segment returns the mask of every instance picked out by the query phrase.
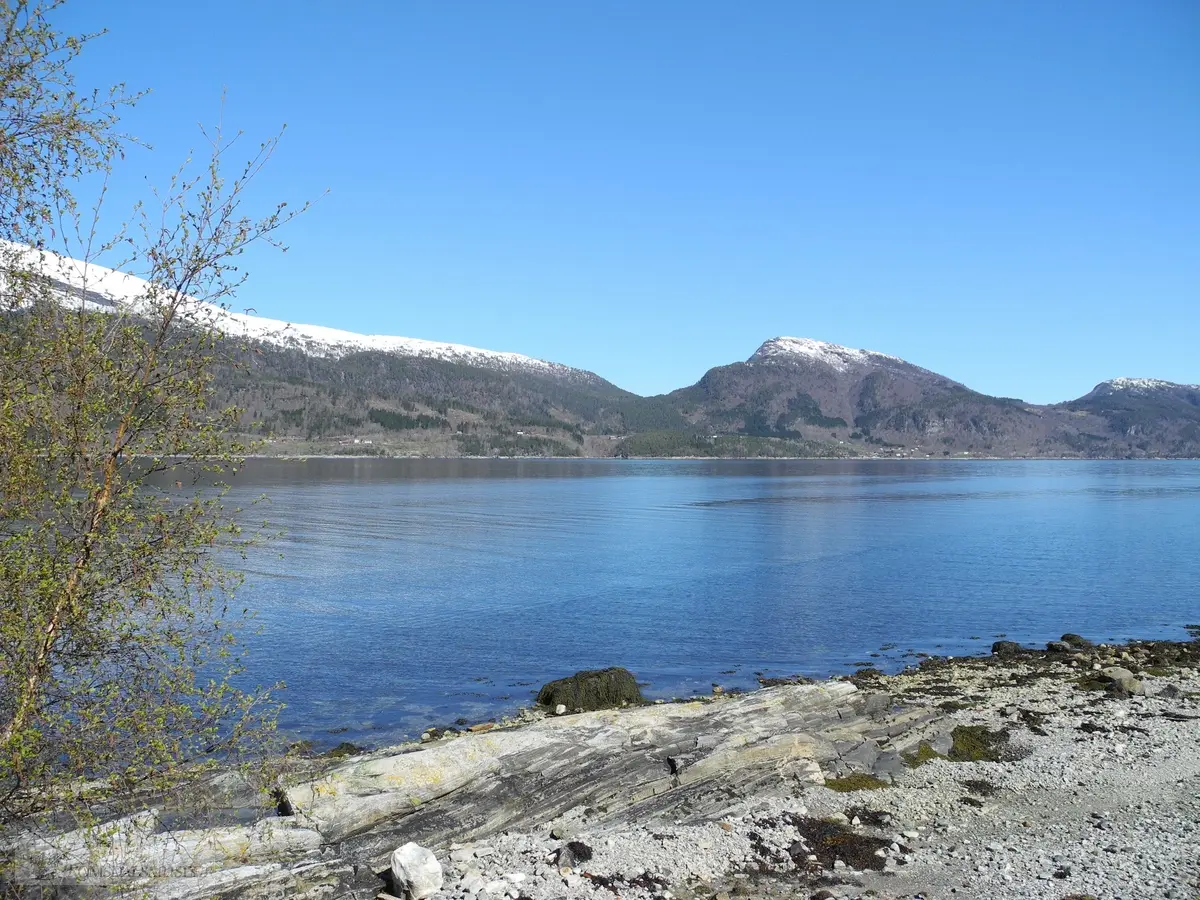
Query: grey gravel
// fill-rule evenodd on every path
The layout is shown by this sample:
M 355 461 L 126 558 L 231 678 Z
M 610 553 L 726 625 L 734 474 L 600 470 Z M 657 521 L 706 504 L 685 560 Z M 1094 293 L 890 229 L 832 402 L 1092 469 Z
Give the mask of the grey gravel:
M 1079 690 L 1074 683 L 1079 671 L 1064 663 L 1061 675 L 1013 684 L 1008 678 L 1022 667 L 953 673 L 961 694 L 984 698 L 974 708 L 952 713 L 957 723 L 1010 729 L 1019 760 L 957 763 L 939 759 L 900 773 L 891 788 L 845 794 L 808 784 L 736 800 L 721 821 L 581 830 L 567 816 L 535 833 L 508 833 L 489 838 L 486 846 L 454 845 L 444 856 L 446 897 L 604 898 L 654 898 L 658 900 L 726 900 L 741 896 L 861 898 L 976 898 L 1058 900 L 1076 894 L 1107 900 L 1196 900 L 1200 888 L 1200 674 L 1185 669 L 1166 678 L 1140 675 L 1146 693 L 1123 696 Z M 860 834 L 885 841 L 875 855 L 883 870 L 856 870 L 844 862 L 825 869 L 808 853 L 797 829 L 779 818 L 785 813 L 816 818 L 836 816 Z M 592 858 L 572 868 L 552 864 L 564 842 L 553 834 L 581 842 L 593 851 Z M 919 690 L 936 676 L 914 673 L 889 680 L 888 690 Z M 964 804 L 971 778 L 991 782 L 996 792 Z M 888 815 L 888 827 L 881 831 L 860 823 L 860 807 Z M 1038 723 L 1036 731 L 1023 724 L 1022 715 Z

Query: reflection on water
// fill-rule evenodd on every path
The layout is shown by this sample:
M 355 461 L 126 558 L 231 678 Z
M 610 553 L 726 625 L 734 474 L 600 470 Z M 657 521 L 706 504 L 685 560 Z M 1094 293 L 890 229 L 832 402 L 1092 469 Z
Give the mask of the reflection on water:
M 861 660 L 899 666 L 905 652 L 979 653 L 1002 631 L 1012 639 L 1042 641 L 1072 630 L 1097 639 L 1182 634 L 1181 625 L 1200 620 L 1200 464 L 1190 462 L 1098 462 L 330 460 L 252 460 L 235 479 L 234 502 L 267 493 L 270 504 L 253 512 L 285 530 L 285 537 L 249 558 L 242 600 L 257 610 L 265 633 L 255 640 L 252 674 L 260 682 L 287 681 L 285 726 L 310 737 L 383 742 L 423 726 L 484 717 L 528 701 L 540 682 L 587 666 L 626 665 L 647 682 L 651 696 L 709 692 L 712 682 L 750 687 L 757 673 L 824 675 Z M 885 642 L 899 644 L 895 653 L 872 657 Z

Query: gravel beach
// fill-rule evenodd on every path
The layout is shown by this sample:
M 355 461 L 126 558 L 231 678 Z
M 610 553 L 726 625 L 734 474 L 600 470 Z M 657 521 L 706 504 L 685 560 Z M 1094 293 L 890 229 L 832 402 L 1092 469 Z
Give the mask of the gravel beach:
M 916 670 L 889 677 L 866 672 L 859 679 L 894 696 L 941 705 L 953 723 L 996 736 L 995 761 L 952 761 L 931 748 L 887 784 L 846 791 L 814 785 L 788 795 L 747 797 L 716 822 L 651 827 L 634 824 L 578 831 L 568 817 L 536 831 L 506 833 L 476 844 L 453 844 L 443 858 L 447 873 L 443 894 L 453 897 L 653 897 L 674 900 L 735 897 L 888 898 L 1154 898 L 1194 900 L 1200 893 L 1200 679 L 1190 655 L 1179 666 L 1146 666 L 1149 645 L 1094 649 L 1076 653 L 1018 654 L 1008 660 L 931 660 Z M 1124 686 L 1095 679 L 1112 664 L 1138 671 Z
M 988 657 L 930 658 L 895 676 L 865 667 L 852 676 L 671 703 L 624 702 L 624 708 L 571 712 L 564 703 L 459 731 L 431 729 L 422 742 L 334 759 L 309 758 L 278 791 L 279 808 L 252 823 L 170 831 L 152 808 L 107 825 L 102 844 L 76 833 L 8 845 L 18 860 L 19 885 L 68 885 L 109 895 L 131 889 L 160 900 L 389 900 L 616 900 L 995 898 L 1002 900 L 1196 900 L 1200 895 L 1200 642 L 1137 642 L 1109 647 L 1066 634 L 1040 651 L 999 640 Z

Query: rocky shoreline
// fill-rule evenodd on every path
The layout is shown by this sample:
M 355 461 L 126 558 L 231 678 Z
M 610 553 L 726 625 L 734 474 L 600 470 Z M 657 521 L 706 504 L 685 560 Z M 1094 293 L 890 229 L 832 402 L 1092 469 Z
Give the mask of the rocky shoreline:
M 990 658 L 930 658 L 894 676 L 869 669 L 818 684 L 781 684 L 745 694 L 572 714 L 562 704 L 511 722 L 336 761 L 322 761 L 292 774 L 280 791 L 280 814 L 249 826 L 167 833 L 149 812 L 114 828 L 107 859 L 70 857 L 68 839 L 27 849 L 24 872 L 27 879 L 90 882 L 122 865 L 138 889 L 177 900 L 216 896 L 324 900 L 406 893 L 389 875 L 393 850 L 411 842 L 431 851 L 441 870 L 440 898 L 730 900 L 734 897 L 859 898 L 1162 898 L 1192 900 L 1200 893 L 1200 640 L 1092 646 L 1072 634 L 1041 652 L 998 641 Z

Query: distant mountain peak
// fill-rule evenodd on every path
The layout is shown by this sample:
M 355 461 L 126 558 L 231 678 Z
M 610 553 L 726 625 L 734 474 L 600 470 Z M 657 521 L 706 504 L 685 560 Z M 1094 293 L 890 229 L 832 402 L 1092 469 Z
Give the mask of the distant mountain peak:
M 897 357 L 869 350 L 852 348 L 807 338 L 780 336 L 764 342 L 747 362 L 780 361 L 799 358 L 822 363 L 838 371 L 843 372 L 880 362 L 905 362 Z

